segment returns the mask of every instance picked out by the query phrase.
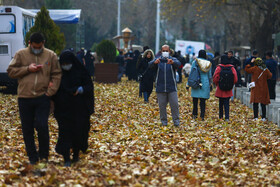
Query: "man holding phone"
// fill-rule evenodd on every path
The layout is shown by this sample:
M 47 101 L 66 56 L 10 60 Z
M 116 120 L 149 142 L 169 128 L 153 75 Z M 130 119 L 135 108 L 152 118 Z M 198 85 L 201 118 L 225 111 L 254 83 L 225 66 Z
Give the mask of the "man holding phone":
M 163 45 L 161 49 L 161 52 L 162 56 L 153 60 L 153 61 L 149 62 L 149 67 L 157 69 L 156 84 L 156 89 L 158 101 L 160 112 L 160 117 L 162 125 L 165 126 L 167 125 L 167 117 L 166 108 L 168 103 L 170 104 L 173 121 L 175 126 L 179 126 L 180 125 L 179 114 L 179 108 L 177 92 L 176 77 L 176 69 L 181 65 L 180 61 L 176 58 L 170 56 L 170 47 L 167 45 Z
M 40 160 L 38 159 L 48 161 L 49 149 L 49 140 L 48 119 L 50 108 L 50 99 L 49 97 L 55 94 L 59 87 L 61 78 L 61 71 L 57 56 L 54 52 L 48 49 L 44 48 L 44 36 L 40 33 L 36 32 L 31 35 L 28 47 L 20 50 L 16 53 L 7 70 L 8 74 L 11 78 L 18 79 L 18 102 L 22 128 L 23 136 L 28 157 L 29 157 L 30 164 L 35 164 Z M 37 151 L 34 139 L 34 128 L 38 131 L 39 150 Z

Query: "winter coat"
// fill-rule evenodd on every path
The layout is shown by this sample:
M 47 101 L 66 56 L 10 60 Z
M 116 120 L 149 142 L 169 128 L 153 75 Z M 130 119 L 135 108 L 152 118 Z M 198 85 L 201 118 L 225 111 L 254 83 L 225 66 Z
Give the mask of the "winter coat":
M 146 50 L 142 56 L 141 60 L 138 65 L 138 69 L 140 73 L 141 73 L 143 77 L 141 83 L 140 81 L 141 87 L 140 85 L 141 90 L 139 91 L 144 92 L 152 92 L 153 88 L 153 84 L 154 80 L 155 70 L 149 68 L 149 64 L 148 63 L 154 59 L 154 54 L 152 50 L 148 49 L 149 50 Z M 152 57 L 148 59 L 147 56 L 148 52 L 150 52 L 152 53 Z
M 233 65 L 229 64 L 223 65 L 225 64 L 221 64 L 219 65 L 218 65 L 216 69 L 213 77 L 213 81 L 217 87 L 216 90 L 215 96 L 219 98 L 228 98 L 233 96 L 232 90 L 224 91 L 226 90 L 221 90 L 219 87 L 220 74 L 221 70 L 221 66 L 224 67 L 231 67 L 231 69 L 234 75 L 234 85 L 238 80 L 238 78 L 237 73 Z
M 18 98 L 35 98 L 47 94 L 51 96 L 55 94 L 59 87 L 60 82 L 61 78 L 61 71 L 56 54 L 52 51 L 46 48 L 43 48 L 43 52 L 38 55 L 33 54 L 29 45 L 29 47 L 19 50 L 15 55 L 11 61 L 7 70 L 8 74 L 11 78 L 18 79 Z M 42 69 L 38 72 L 32 73 L 28 71 L 28 68 L 31 63 L 36 63 L 36 65 L 42 65 Z M 49 87 L 50 81 L 54 84 Z
M 94 67 L 95 69 L 94 65 L 94 61 L 95 59 L 93 55 L 92 55 L 88 52 L 85 56 L 85 67 L 91 77 L 92 76 L 94 75 Z
M 88 145 L 87 142 L 88 133 L 90 128 L 89 120 L 90 116 L 94 111 L 94 107 L 93 84 L 91 78 L 84 67 L 73 54 L 72 58 L 74 59 L 72 63 L 72 68 L 68 71 L 63 70 L 62 74 L 61 83 L 59 88 L 57 92 L 53 97 L 55 108 L 54 115 L 58 122 L 59 128 L 59 137 L 58 142 L 56 147 L 56 151 L 61 154 L 67 149 L 78 143 L 78 150 L 86 151 Z M 81 85 L 83 89 L 83 93 L 79 93 L 78 95 L 74 96 L 74 94 Z M 62 53 L 60 59 L 61 60 L 64 53 Z M 68 51 L 65 53 L 69 53 Z
M 272 74 L 267 68 L 264 72 L 260 78 L 258 80 L 259 75 L 264 71 L 257 66 L 253 66 L 252 68 L 251 64 L 247 64 L 249 65 L 246 65 L 245 70 L 247 73 L 252 74 L 252 82 L 255 82 L 255 87 L 253 88 L 251 88 L 251 92 L 250 103 L 259 103 L 266 104 L 264 105 L 270 104 L 270 99 L 268 87 L 267 82 L 267 80 L 271 78 L 272 76 Z
M 265 61 L 265 63 L 267 67 L 272 74 L 272 76 L 271 80 L 277 80 L 277 75 L 278 69 L 277 62 L 273 59 L 269 59 Z
M 167 59 L 161 56 L 161 57 L 154 59 L 153 61 L 149 62 L 149 68 L 157 70 L 156 76 L 156 80 L 155 85 L 156 83 L 156 92 L 161 93 L 168 93 L 177 91 L 176 74 L 176 70 L 181 64 L 178 59 L 170 56 L 168 58 L 173 60 L 174 63 L 172 64 L 167 64 Z M 154 64 L 154 63 L 156 60 L 156 59 L 160 59 L 160 63 L 158 64 Z
M 198 65 L 201 79 L 202 87 L 194 89 L 193 87 L 191 90 L 191 97 L 196 98 L 210 99 L 210 86 L 212 78 L 211 71 L 211 67 L 212 63 L 206 59 L 198 58 L 197 59 L 193 61 L 191 70 L 191 72 L 197 63 Z

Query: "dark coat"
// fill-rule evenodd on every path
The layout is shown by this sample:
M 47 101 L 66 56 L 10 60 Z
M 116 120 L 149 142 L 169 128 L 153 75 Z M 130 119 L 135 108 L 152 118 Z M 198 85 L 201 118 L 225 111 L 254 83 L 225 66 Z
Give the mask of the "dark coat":
M 59 128 L 59 136 L 56 148 L 56 150 L 59 154 L 63 154 L 66 151 L 71 148 L 86 151 L 88 146 L 87 140 L 90 127 L 90 121 L 89 123 L 90 116 L 94 111 L 94 107 L 93 84 L 91 79 L 85 68 L 78 60 L 72 52 L 66 51 L 61 54 L 60 58 L 60 62 L 64 60 L 68 62 L 71 61 L 72 63 L 72 68 L 68 71 L 63 71 L 62 75 L 61 82 L 58 92 L 53 97 L 54 102 L 55 106 L 54 115 L 58 122 Z M 83 93 L 75 96 L 74 95 L 77 90 L 81 85 L 83 89 Z
M 141 90 L 139 91 L 144 92 L 152 92 L 153 88 L 154 77 L 155 75 L 155 70 L 149 68 L 149 62 L 154 59 L 154 52 L 153 54 L 152 50 L 148 49 L 149 50 L 146 50 L 142 56 L 141 61 L 139 63 L 138 68 L 139 72 L 143 75 L 143 78 L 141 82 L 140 81 L 141 87 L 140 85 Z M 150 52 L 152 53 L 152 57 L 148 59 L 147 57 L 147 53 Z
M 251 64 L 248 64 L 247 66 L 246 64 L 245 71 L 248 73 L 252 74 L 252 82 L 255 82 L 255 87 L 251 89 L 250 103 L 261 103 L 266 105 L 270 103 L 270 99 L 268 87 L 267 82 L 267 80 L 271 78 L 272 76 L 272 74 L 267 68 L 264 72 L 260 78 L 258 80 L 259 75 L 264 71 L 257 66 L 253 66 L 252 68 Z
M 90 54 L 90 52 L 89 50 L 85 56 L 85 67 L 88 72 L 90 76 L 94 76 L 94 60 L 95 60 L 94 56 Z

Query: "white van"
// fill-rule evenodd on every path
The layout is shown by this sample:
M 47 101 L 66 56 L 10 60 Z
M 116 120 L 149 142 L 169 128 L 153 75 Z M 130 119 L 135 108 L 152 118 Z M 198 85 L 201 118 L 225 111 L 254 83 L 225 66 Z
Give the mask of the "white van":
M 0 6 L 0 86 L 4 86 L 7 87 L 6 92 L 13 92 L 16 90 L 17 84 L 16 80 L 10 79 L 8 76 L 6 71 L 11 60 L 17 51 L 21 49 L 26 47 L 24 39 L 26 34 L 35 23 L 35 18 L 36 14 L 30 11 L 21 8 L 16 6 Z

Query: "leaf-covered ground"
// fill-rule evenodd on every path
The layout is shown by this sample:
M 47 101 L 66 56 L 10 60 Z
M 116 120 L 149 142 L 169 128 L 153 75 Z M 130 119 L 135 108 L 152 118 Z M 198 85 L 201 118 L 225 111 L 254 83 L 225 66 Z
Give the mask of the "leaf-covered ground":
M 169 123 L 167 127 L 160 127 L 159 112 L 155 92 L 151 96 L 149 104 L 145 104 L 142 99 L 138 98 L 138 83 L 124 81 L 118 84 L 95 84 L 95 113 L 91 118 L 91 127 L 88 153 L 81 155 L 81 160 L 70 168 L 63 167 L 63 158 L 54 151 L 57 138 L 57 124 L 52 115 L 49 120 L 51 145 L 49 164 L 40 163 L 33 167 L 29 165 L 24 146 L 19 117 L 16 96 L 0 94 L 0 185 L 24 186 L 28 184 L 32 186 L 173 186 L 272 186 L 280 185 L 280 133 L 276 125 L 270 122 L 252 121 L 253 112 L 236 100 L 231 105 L 231 121 L 228 123 L 218 119 L 218 99 L 213 96 L 207 101 L 206 121 L 193 121 L 191 116 L 192 106 L 192 99 L 182 83 L 178 86 L 181 126 L 174 128 L 169 110 Z

